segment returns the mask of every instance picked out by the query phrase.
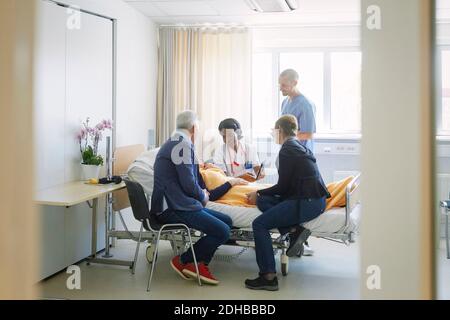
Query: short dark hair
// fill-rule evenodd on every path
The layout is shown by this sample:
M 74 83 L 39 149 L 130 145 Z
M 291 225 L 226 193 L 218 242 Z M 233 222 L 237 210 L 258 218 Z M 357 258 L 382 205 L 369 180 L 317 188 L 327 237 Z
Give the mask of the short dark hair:
M 220 122 L 218 130 L 221 132 L 221 135 L 223 130 L 232 130 L 236 133 L 238 140 L 241 140 L 243 138 L 243 134 L 240 123 L 235 119 L 233 118 L 227 118 Z
M 297 119 L 295 116 L 291 115 L 283 115 L 276 121 L 275 125 L 275 129 L 278 129 L 282 131 L 285 136 L 296 136 L 297 134 L 298 128 L 298 124 Z
M 220 122 L 218 129 L 220 131 L 224 130 L 225 129 L 232 129 L 235 131 L 239 129 L 241 129 L 240 123 L 235 119 L 233 118 L 227 118 Z

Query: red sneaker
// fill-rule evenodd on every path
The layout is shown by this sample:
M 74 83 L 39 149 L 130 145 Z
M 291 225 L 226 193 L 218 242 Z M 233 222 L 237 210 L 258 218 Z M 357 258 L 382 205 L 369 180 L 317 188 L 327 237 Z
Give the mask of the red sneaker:
M 188 265 L 186 264 L 182 264 L 180 260 L 180 255 L 173 257 L 170 263 L 170 264 L 172 267 L 183 279 L 188 280 L 192 280 L 192 279 L 183 274 L 183 269 Z
M 200 277 L 201 280 L 206 283 L 215 285 L 219 284 L 219 281 L 213 276 L 209 270 L 208 266 L 207 266 L 203 263 L 199 263 L 198 266 Z M 186 275 L 193 278 L 197 278 L 197 275 L 195 266 L 193 263 L 189 263 L 184 267 L 185 268 L 181 271 Z

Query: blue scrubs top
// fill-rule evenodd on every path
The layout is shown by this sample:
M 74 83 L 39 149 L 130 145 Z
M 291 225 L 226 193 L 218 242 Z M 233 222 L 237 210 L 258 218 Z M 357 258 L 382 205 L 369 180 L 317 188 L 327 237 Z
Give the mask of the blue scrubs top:
M 315 121 L 316 105 L 303 95 L 301 94 L 291 99 L 288 96 L 282 103 L 282 109 L 281 114 L 284 115 L 290 114 L 296 116 L 298 123 L 300 132 L 311 133 L 316 133 L 316 123 Z M 300 140 L 301 144 L 313 151 L 313 140 Z

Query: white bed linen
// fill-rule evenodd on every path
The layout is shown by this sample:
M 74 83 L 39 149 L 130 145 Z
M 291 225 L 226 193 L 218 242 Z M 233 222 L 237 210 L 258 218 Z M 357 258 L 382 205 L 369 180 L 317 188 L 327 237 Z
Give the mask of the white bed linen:
M 345 223 L 345 208 L 333 208 L 325 212 L 315 219 L 304 224 L 304 226 L 313 232 L 333 233 L 340 232 L 348 233 L 357 230 L 359 224 L 360 210 L 359 204 L 351 213 L 349 226 L 346 230 L 342 230 Z M 260 210 L 256 208 L 252 208 L 233 206 L 216 203 L 209 201 L 206 207 L 223 213 L 231 217 L 233 221 L 233 226 L 240 228 L 251 228 L 253 220 L 261 214 Z M 153 170 L 151 168 L 146 171 L 139 167 L 131 166 L 129 172 L 130 178 L 140 183 L 143 187 L 147 195 L 151 195 L 153 190 Z
M 303 224 L 305 228 L 309 229 L 313 232 L 319 232 L 330 233 L 343 232 L 348 233 L 356 230 L 359 224 L 360 210 L 359 204 L 352 212 L 350 216 L 350 222 L 349 226 L 346 230 L 342 230 L 345 224 L 345 208 L 333 208 L 325 212 L 315 219 Z M 234 226 L 240 228 L 251 228 L 253 220 L 261 214 L 260 210 L 256 208 L 252 208 L 233 206 L 216 203 L 209 201 L 206 207 L 210 209 L 224 213 L 232 218 Z

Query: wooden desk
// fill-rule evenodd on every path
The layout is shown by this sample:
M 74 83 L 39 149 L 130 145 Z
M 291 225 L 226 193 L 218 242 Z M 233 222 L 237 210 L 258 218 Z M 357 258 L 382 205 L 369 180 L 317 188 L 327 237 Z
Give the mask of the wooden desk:
M 92 201 L 92 206 L 88 205 L 92 208 L 92 227 L 91 250 L 91 256 L 88 261 L 96 263 L 123 264 L 129 266 L 128 262 L 123 263 L 117 260 L 103 259 L 96 258 L 97 250 L 97 214 L 98 198 L 104 195 L 107 195 L 114 191 L 126 188 L 126 183 L 102 185 L 93 185 L 87 184 L 83 181 L 76 181 L 37 191 L 34 198 L 35 203 L 39 205 L 70 207 L 85 202 Z M 108 212 L 109 206 L 108 204 L 105 211 L 106 223 L 106 231 L 108 228 Z M 109 247 L 109 242 L 108 240 L 104 243 L 107 248 Z

